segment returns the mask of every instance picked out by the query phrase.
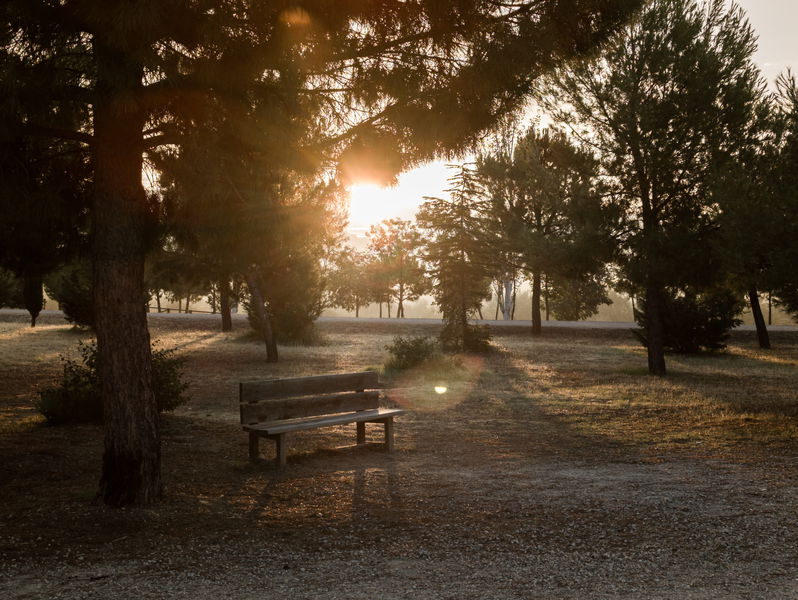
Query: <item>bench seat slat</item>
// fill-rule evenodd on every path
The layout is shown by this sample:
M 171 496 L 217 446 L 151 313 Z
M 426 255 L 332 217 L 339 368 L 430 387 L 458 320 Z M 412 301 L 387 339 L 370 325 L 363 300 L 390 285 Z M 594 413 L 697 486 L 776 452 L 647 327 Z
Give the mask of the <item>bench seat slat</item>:
M 352 392 L 340 394 L 329 394 L 314 396 L 294 398 L 274 398 L 255 403 L 241 403 L 241 424 L 251 424 L 266 421 L 273 421 L 330 414 L 335 413 L 378 408 L 379 404 L 379 391 L 373 390 L 362 392 Z
M 255 424 L 244 425 L 242 429 L 264 436 L 268 436 L 291 432 L 355 422 L 363 422 L 378 421 L 405 413 L 403 409 L 378 408 L 374 409 L 317 417 L 313 417 L 283 420 L 270 422 L 263 422 Z

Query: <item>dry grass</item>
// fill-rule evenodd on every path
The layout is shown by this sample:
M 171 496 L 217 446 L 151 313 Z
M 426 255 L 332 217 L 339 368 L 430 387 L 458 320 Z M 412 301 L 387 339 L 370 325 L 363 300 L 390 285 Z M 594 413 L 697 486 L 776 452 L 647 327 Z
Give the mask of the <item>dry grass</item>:
M 457 367 L 442 371 L 416 370 L 396 377 L 391 395 L 401 405 L 423 411 L 444 411 L 465 402 L 492 406 L 495 415 L 506 411 L 543 417 L 585 439 L 596 438 L 604 443 L 664 448 L 696 442 L 719 448 L 745 441 L 760 444 L 789 444 L 796 438 L 798 419 L 798 333 L 778 333 L 774 351 L 758 350 L 750 333 L 738 333 L 725 353 L 697 356 L 669 356 L 669 377 L 662 379 L 646 376 L 645 353 L 625 331 L 556 330 L 536 340 L 512 328 L 493 340 L 498 351 L 485 358 L 464 358 Z M 322 345 L 281 347 L 281 361 L 276 365 L 265 365 L 263 347 L 242 328 L 230 335 L 217 332 L 215 321 L 200 318 L 155 318 L 151 325 L 152 338 L 158 345 L 173 348 L 188 359 L 187 374 L 192 402 L 177 414 L 181 416 L 202 415 L 226 422 L 234 421 L 235 390 L 239 381 L 268 377 L 284 377 L 381 367 L 387 346 L 396 334 L 435 334 L 436 327 L 386 322 L 374 324 L 326 323 L 322 325 Z M 39 389 L 54 384 L 60 373 L 59 355 L 77 357 L 77 343 L 89 335 L 53 319 L 32 330 L 21 319 L 7 317 L 0 324 L 0 364 L 4 376 L 0 406 L 0 432 L 25 431 L 42 422 L 31 406 Z M 437 384 L 449 389 L 443 396 L 429 392 Z

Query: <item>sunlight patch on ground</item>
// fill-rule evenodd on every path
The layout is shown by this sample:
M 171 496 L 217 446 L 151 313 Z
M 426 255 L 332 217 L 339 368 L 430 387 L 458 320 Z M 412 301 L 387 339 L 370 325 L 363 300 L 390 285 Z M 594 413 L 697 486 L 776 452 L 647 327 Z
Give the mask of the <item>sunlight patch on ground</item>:
M 408 369 L 394 378 L 387 396 L 400 407 L 425 411 L 442 411 L 453 407 L 463 402 L 474 389 L 484 367 L 484 359 L 476 356 L 458 357 L 456 364 L 438 365 L 431 369 L 429 365 Z

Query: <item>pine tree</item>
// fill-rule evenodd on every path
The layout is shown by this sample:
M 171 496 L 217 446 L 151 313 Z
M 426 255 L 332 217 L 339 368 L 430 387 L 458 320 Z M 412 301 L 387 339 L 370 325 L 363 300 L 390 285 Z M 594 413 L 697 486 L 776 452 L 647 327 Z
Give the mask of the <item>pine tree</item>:
M 698 3 L 691 0 L 652 0 L 629 26 L 616 35 L 596 58 L 558 71 L 547 102 L 558 118 L 568 123 L 600 151 L 609 180 L 616 184 L 615 193 L 628 217 L 624 235 L 618 238 L 621 273 L 628 285 L 644 302 L 649 373 L 666 375 L 664 347 L 664 312 L 667 299 L 676 289 L 707 287 L 718 273 L 717 258 L 710 250 L 716 230 L 707 187 L 718 158 L 734 141 L 734 133 L 745 125 L 749 115 L 738 103 L 759 76 L 751 61 L 756 39 L 740 8 L 719 0 Z
M 454 176 L 450 177 L 449 199 L 429 198 L 420 208 L 416 217 L 420 227 L 424 229 L 427 237 L 425 260 L 430 267 L 432 279 L 432 294 L 443 315 L 444 327 L 441 333 L 442 342 L 447 349 L 458 351 L 481 351 L 487 347 L 487 333 L 468 322 L 479 310 L 483 301 L 490 298 L 490 265 L 480 234 L 484 209 L 484 199 L 473 168 L 467 165 L 461 165 Z

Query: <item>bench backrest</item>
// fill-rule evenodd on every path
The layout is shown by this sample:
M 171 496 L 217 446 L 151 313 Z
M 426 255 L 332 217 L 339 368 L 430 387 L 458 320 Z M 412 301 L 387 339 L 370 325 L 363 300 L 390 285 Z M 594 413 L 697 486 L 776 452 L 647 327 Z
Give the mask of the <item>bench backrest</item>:
M 378 408 L 379 392 L 373 391 L 378 385 L 378 374 L 374 371 L 257 381 L 240 384 L 241 424 L 252 424 L 261 422 Z

